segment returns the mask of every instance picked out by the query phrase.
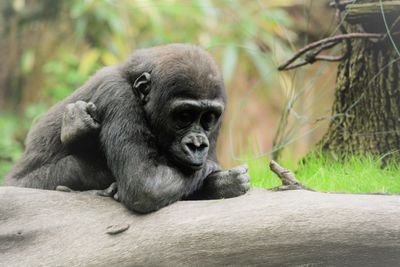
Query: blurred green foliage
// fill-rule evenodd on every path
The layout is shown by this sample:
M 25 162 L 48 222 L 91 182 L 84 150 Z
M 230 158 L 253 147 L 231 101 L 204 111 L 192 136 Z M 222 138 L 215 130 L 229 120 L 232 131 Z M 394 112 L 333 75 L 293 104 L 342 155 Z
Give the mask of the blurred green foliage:
M 95 0 L 47 1 L 47 5 L 55 4 L 57 8 L 52 8 L 51 19 L 46 25 L 41 16 L 39 21 L 31 21 L 24 30 L 29 38 L 39 35 L 35 43 L 28 39 L 19 41 L 24 44 L 16 71 L 20 80 L 15 82 L 18 101 L 11 101 L 19 105 L 12 110 L 1 110 L 0 117 L 0 183 L 13 164 L 20 156 L 24 148 L 24 140 L 28 131 L 32 125 L 50 106 L 66 97 L 85 82 L 95 71 L 103 66 L 116 64 L 124 60 L 134 49 L 174 42 L 188 42 L 197 44 L 209 50 L 220 64 L 228 90 L 237 90 L 237 82 L 243 85 L 259 89 L 268 94 L 268 88 L 280 88 L 278 79 L 285 85 L 286 93 L 290 96 L 291 80 L 285 72 L 275 76 L 276 62 L 281 62 L 292 54 L 289 44 L 296 40 L 296 35 L 289 30 L 294 24 L 283 5 L 294 4 L 294 0 L 260 0 L 256 1 L 236 0 Z M 298 178 L 312 188 L 324 191 L 369 192 L 399 192 L 398 167 L 390 164 L 382 171 L 379 158 L 352 158 L 346 166 L 339 162 L 329 162 L 323 157 L 309 157 L 306 165 L 296 165 L 294 160 L 285 161 L 283 165 L 292 169 L 297 169 Z M 279 180 L 268 170 L 266 157 L 248 161 L 253 185 L 268 188 L 279 185 Z M 40 1 L 5 0 L 18 5 L 21 11 L 37 8 L 29 5 Z M 248 153 L 250 160 L 258 153 Z M 248 151 L 249 147 L 243 147 L 241 152 Z M 243 138 L 248 138 L 246 132 Z
M 0 127 L 2 135 L 0 139 L 0 185 L 2 182 L 4 177 L 10 170 L 13 164 L 21 155 L 23 151 L 24 147 L 24 142 L 26 133 L 30 128 L 33 123 L 48 109 L 48 106 L 42 103 L 35 104 L 31 104 L 26 108 L 24 113 L 22 116 L 18 116 L 12 113 L 0 114 Z
M 4 114 L 0 116 L 0 127 L 2 134 L 2 138 L 0 138 L 0 184 L 2 179 L 6 173 L 10 170 L 12 164 L 20 155 L 23 148 L 21 144 L 14 139 L 14 135 L 18 127 L 18 123 L 16 117 L 10 114 Z
M 44 26 L 45 33 L 33 32 L 29 35 L 41 34 L 40 43 L 28 43 L 20 57 L 19 69 L 21 76 L 21 93 L 17 95 L 20 99 L 17 113 L 5 112 L 0 113 L 0 126 L 2 134 L 0 141 L 0 181 L 11 165 L 21 154 L 24 148 L 24 139 L 33 121 L 53 104 L 69 95 L 86 81 L 96 70 L 105 65 L 111 65 L 123 61 L 134 49 L 174 42 L 188 42 L 200 45 L 209 50 L 220 63 L 227 85 L 237 76 L 239 65 L 242 71 L 270 85 L 278 82 L 269 73 L 275 70 L 273 59 L 277 60 L 281 57 L 285 57 L 291 53 L 286 41 L 289 33 L 283 29 L 291 26 L 292 22 L 286 11 L 275 5 L 278 1 L 210 0 L 143 0 L 139 1 L 123 0 L 118 1 L 108 0 L 72 0 L 65 1 L 55 9 L 59 14 L 52 14 L 49 24 L 42 25 L 43 18 L 26 26 L 29 30 L 34 31 L 34 24 Z M 28 10 L 36 7 L 29 5 L 36 2 L 18 2 L 10 0 L 14 5 L 18 4 L 18 10 Z M 282 1 L 287 4 L 293 1 Z

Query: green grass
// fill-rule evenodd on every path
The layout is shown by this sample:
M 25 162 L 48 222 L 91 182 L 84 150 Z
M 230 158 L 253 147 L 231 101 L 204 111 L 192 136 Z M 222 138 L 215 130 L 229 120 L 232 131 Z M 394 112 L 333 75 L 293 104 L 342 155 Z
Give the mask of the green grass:
M 304 185 L 317 191 L 328 192 L 341 192 L 364 193 L 378 192 L 385 193 L 400 193 L 400 165 L 395 162 L 389 163 L 383 168 L 380 158 L 369 156 L 362 157 L 358 156 L 351 156 L 345 161 L 336 161 L 324 156 L 311 155 L 307 159 L 305 163 L 299 163 L 297 166 L 290 162 L 279 162 L 283 167 L 288 168 L 294 172 L 299 181 Z M 280 181 L 275 174 L 270 171 L 268 166 L 269 160 L 265 159 L 252 160 L 248 162 L 252 185 L 256 187 L 267 188 L 271 188 L 280 185 Z

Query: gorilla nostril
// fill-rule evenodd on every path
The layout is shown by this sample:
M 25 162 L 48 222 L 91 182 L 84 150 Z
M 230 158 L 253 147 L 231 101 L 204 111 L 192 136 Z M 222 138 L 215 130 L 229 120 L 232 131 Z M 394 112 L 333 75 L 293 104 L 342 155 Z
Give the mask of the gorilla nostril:
M 188 143 L 186 144 L 190 151 L 195 152 L 201 152 L 205 150 L 208 146 L 207 144 L 203 143 Z
M 200 150 L 204 150 L 204 149 L 208 148 L 208 145 L 204 143 L 202 143 L 199 147 Z
M 196 147 L 193 143 L 189 143 L 187 144 L 186 144 L 189 149 L 189 150 L 193 152 L 194 151 L 196 151 Z

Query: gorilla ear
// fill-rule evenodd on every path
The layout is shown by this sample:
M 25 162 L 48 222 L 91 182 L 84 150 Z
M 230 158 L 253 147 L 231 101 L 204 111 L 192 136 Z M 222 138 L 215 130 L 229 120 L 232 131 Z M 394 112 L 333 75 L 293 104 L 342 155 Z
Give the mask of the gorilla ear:
M 134 82 L 133 87 L 134 89 L 138 94 L 142 102 L 146 103 L 148 100 L 148 95 L 150 91 L 150 80 L 151 76 L 150 73 L 146 72 L 143 72 Z

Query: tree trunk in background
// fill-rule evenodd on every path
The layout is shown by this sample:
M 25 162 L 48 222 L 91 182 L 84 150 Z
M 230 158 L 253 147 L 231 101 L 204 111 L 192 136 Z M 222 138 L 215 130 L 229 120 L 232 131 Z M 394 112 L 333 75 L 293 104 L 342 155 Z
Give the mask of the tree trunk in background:
M 342 61 L 338 68 L 337 84 L 332 113 L 332 119 L 327 133 L 321 141 L 322 149 L 340 157 L 350 153 L 382 155 L 387 154 L 398 157 L 400 146 L 400 85 L 399 81 L 400 67 L 399 53 L 400 46 L 399 37 L 393 37 L 398 48 L 397 49 L 388 37 L 385 41 L 375 42 L 369 39 L 352 39 L 348 44 L 348 57 Z M 360 9 L 350 7 L 353 5 L 346 6 L 347 15 L 342 12 L 345 17 L 345 28 L 348 33 L 364 31 L 385 33 L 386 29 L 380 8 L 379 1 L 374 1 L 376 6 L 372 7 L 369 14 L 360 14 Z M 400 4 L 398 12 L 393 14 L 384 12 L 389 28 L 395 19 L 400 17 Z M 392 32 L 400 31 L 398 24 Z
M 17 39 L 17 21 L 12 8 L 12 1 L 8 0 L 0 1 L 0 10 L 1 14 L 0 19 L 0 62 L 1 60 L 0 69 L 0 110 L 6 109 L 6 106 L 12 106 L 12 102 L 8 104 L 9 100 L 16 99 L 19 87 L 17 84 L 19 80 L 18 76 L 19 70 L 18 65 L 19 57 Z
M 29 48 L 33 47 L 32 42 L 42 29 L 38 27 L 39 23 L 51 21 L 57 19 L 63 3 L 62 1 L 44 0 L 18 1 L 8 0 L 0 0 L 0 93 L 0 111 L 7 111 L 5 110 L 17 111 L 27 87 L 24 86 L 26 76 L 21 69 L 21 60 L 24 52 Z

